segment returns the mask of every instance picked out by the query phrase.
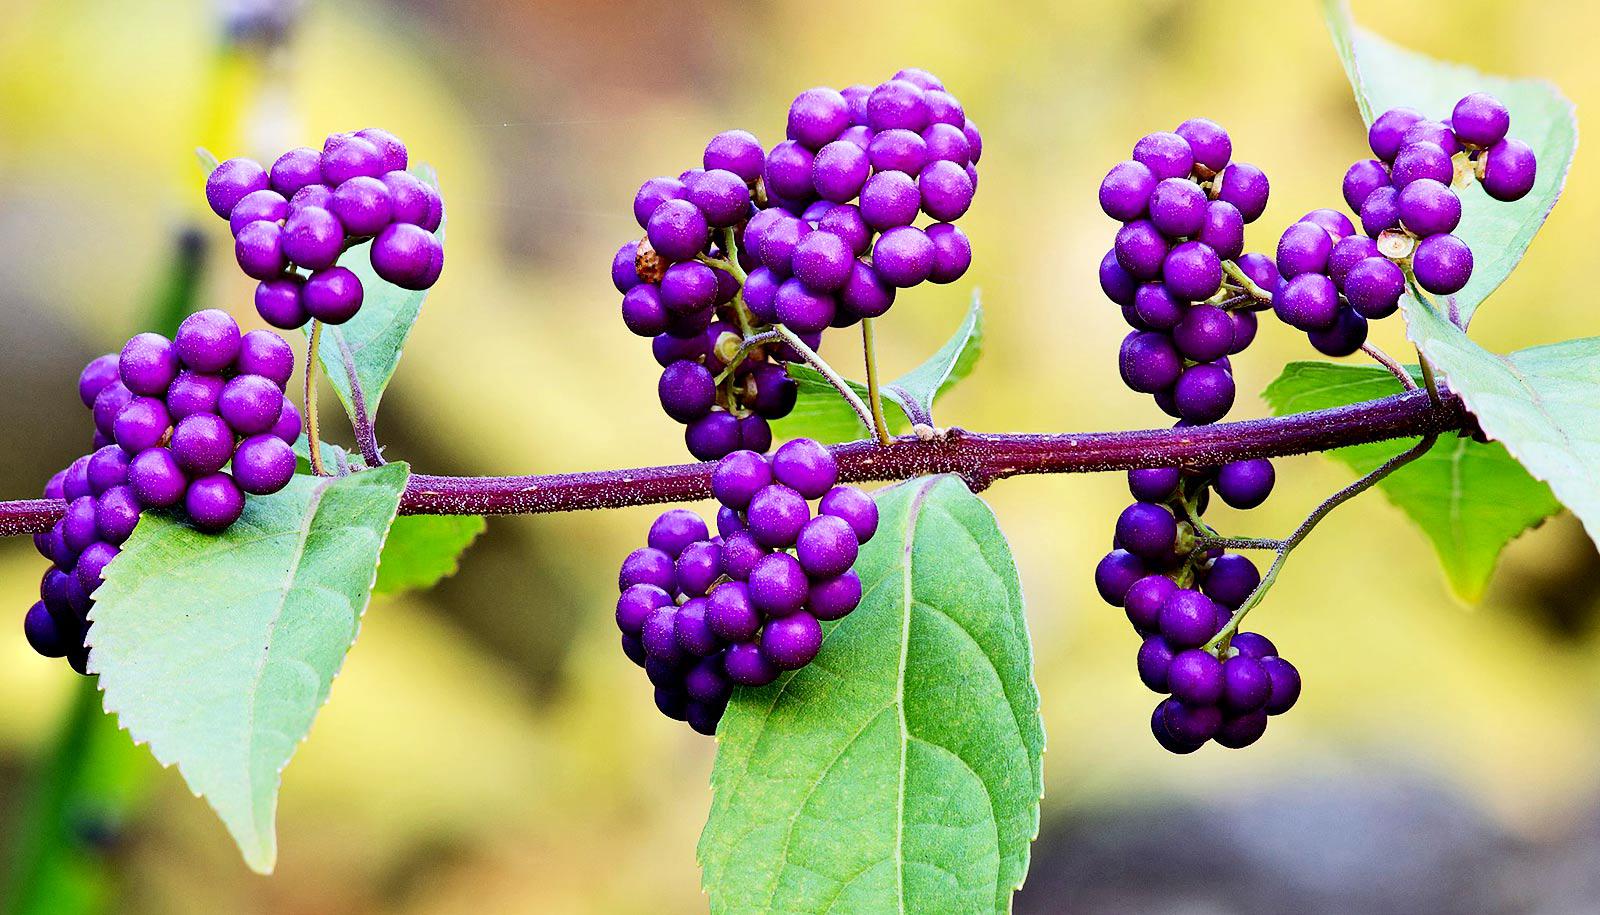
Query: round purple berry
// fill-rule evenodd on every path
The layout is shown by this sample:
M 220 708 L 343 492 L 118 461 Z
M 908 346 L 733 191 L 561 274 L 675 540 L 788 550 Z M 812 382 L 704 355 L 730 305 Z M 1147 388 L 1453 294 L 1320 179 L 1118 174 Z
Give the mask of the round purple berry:
M 1452 294 L 1461 290 L 1467 283 L 1471 276 L 1473 268 L 1473 255 L 1468 245 L 1455 235 L 1439 234 L 1423 239 L 1417 246 L 1413 255 L 1413 267 L 1417 281 L 1426 291 L 1440 295 Z

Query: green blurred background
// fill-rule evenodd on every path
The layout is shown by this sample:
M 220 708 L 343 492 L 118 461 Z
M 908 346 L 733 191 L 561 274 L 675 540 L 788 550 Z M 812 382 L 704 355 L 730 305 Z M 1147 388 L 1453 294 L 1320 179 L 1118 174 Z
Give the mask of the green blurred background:
M 140 328 L 184 233 L 199 230 L 208 262 L 200 300 L 255 321 L 222 224 L 206 213 L 193 148 L 266 157 L 337 130 L 384 125 L 439 170 L 450 215 L 449 264 L 417 327 L 379 425 L 391 453 L 431 472 L 540 472 L 682 461 L 681 429 L 658 412 L 649 348 L 622 328 L 607 266 L 618 243 L 637 234 L 628 202 L 641 179 L 695 165 L 706 137 L 733 126 L 777 140 L 788 100 L 809 85 L 878 81 L 905 64 L 938 72 L 985 131 L 981 189 L 966 225 L 978 256 L 963 282 L 904 295 L 879 332 L 890 375 L 937 347 L 980 286 L 989 312 L 987 349 L 975 375 L 943 404 L 942 422 L 993 431 L 1145 427 L 1167 420 L 1115 380 L 1115 346 L 1125 330 L 1094 279 L 1114 228 L 1094 204 L 1097 181 L 1139 135 L 1202 114 L 1228 126 L 1238 156 L 1269 171 L 1274 196 L 1249 245 L 1267 251 L 1284 225 L 1315 206 L 1336 205 L 1344 166 L 1364 153 L 1364 133 L 1315 4 L 781 0 L 777 2 L 271 2 L 267 0 L 0 0 L 0 429 L 0 498 L 26 498 L 86 443 L 72 382 L 83 362 Z M 1251 750 L 1171 758 L 1152 742 L 1125 621 L 1095 598 L 1090 575 L 1126 495 L 1121 475 L 1018 478 L 990 491 L 1026 585 L 1049 742 L 1043 831 L 1019 912 L 1583 912 L 1600 891 L 1600 649 L 1595 640 L 1600 564 L 1578 525 L 1561 516 L 1513 544 L 1482 606 L 1455 603 L 1419 531 L 1376 494 L 1337 512 L 1298 553 L 1258 617 L 1308 683 L 1300 705 Z M 103 796 L 135 799 L 71 821 L 86 860 L 106 863 L 105 911 L 140 913 L 670 913 L 703 911 L 694 854 L 714 745 L 655 713 L 645 681 L 617 649 L 611 615 L 615 561 L 640 540 L 651 511 L 496 519 L 456 576 L 430 594 L 376 601 L 329 705 L 285 776 L 278 875 L 251 876 L 206 806 L 141 752 L 120 754 Z M 1414 48 L 1497 72 L 1548 76 L 1584 109 L 1600 96 L 1600 63 L 1586 39 L 1600 23 L 1600 5 L 1431 2 L 1355 4 L 1358 19 Z M 1473 336 L 1498 351 L 1600 331 L 1587 273 L 1600 219 L 1593 147 L 1580 147 L 1566 196 L 1519 271 L 1476 319 Z M 20 865 L 21 829 L 78 688 L 62 665 L 32 656 L 17 630 L 0 641 L 0 883 Z M 1249 517 L 1220 508 L 1216 524 L 1236 534 L 1278 535 L 1348 474 L 1330 460 L 1309 457 L 1281 461 L 1277 493 Z M 1302 336 L 1269 321 L 1237 367 L 1241 417 L 1265 412 L 1254 396 L 1288 359 L 1313 357 Z M 23 537 L 0 543 L 0 603 L 21 616 L 41 569 Z M 824 349 L 848 372 L 860 371 L 843 338 Z M 1398 319 L 1376 339 L 1402 353 Z

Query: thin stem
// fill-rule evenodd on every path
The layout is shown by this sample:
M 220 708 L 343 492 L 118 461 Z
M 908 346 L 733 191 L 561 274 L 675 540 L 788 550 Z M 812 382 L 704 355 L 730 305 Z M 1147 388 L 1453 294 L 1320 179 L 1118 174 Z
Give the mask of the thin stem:
M 1472 420 L 1457 397 L 1436 405 L 1420 390 L 1330 409 L 1273 418 L 1228 422 L 1192 427 L 1088 433 L 972 433 L 954 427 L 926 440 L 913 436 L 896 438 L 888 447 L 866 440 L 831 447 L 844 482 L 901 480 L 934 474 L 953 474 L 977 491 L 1002 478 L 1033 474 L 1122 471 L 1156 467 L 1211 467 L 1238 460 L 1325 451 L 1343 446 L 1456 431 L 1468 427 Z M 709 499 L 714 463 L 707 463 L 510 477 L 447 477 L 413 474 L 402 497 L 400 513 L 442 515 L 527 514 L 604 509 Z M 62 516 L 66 504 L 58 499 L 0 503 L 0 536 L 46 532 Z
M 722 230 L 722 246 L 726 260 L 724 268 L 743 286 L 747 279 L 747 275 L 739 262 L 735 230 L 730 227 Z
M 335 336 L 345 369 L 355 415 L 352 421 L 353 432 L 367 467 L 376 467 L 385 464 L 374 428 L 375 418 L 369 414 L 363 387 L 360 382 L 353 353 L 344 335 Z
M 312 318 L 304 370 L 304 415 L 308 445 L 308 459 L 313 475 L 327 476 L 320 449 L 319 424 L 316 397 L 317 393 L 318 359 L 322 328 L 322 322 Z
M 1419 388 L 1407 370 L 1380 348 L 1374 344 L 1368 342 L 1362 344 L 1361 350 L 1389 371 L 1402 385 L 1407 390 L 1414 391 Z
M 1239 550 L 1281 550 L 1287 541 L 1279 539 L 1213 536 L 1215 537 L 1201 537 L 1196 540 L 1196 548 L 1203 550 L 1215 548 Z
M 1232 259 L 1222 261 L 1223 272 L 1241 287 L 1245 293 L 1261 303 L 1269 305 L 1272 301 L 1272 295 L 1254 282 Z
M 863 343 L 868 391 L 874 431 L 880 445 L 889 445 L 891 438 L 883 413 L 875 354 L 873 326 L 873 319 L 865 317 L 862 321 Z
M 773 329 L 835 388 L 850 406 L 866 429 L 873 429 L 875 424 L 872 413 L 843 377 L 824 360 L 793 331 L 781 324 Z
M 1206 644 L 1205 649 L 1217 656 L 1225 648 L 1250 610 L 1259 603 L 1274 583 L 1290 553 L 1306 538 L 1319 522 L 1340 505 L 1367 490 L 1400 468 L 1426 453 L 1436 441 L 1437 435 L 1429 433 L 1407 450 L 1391 458 L 1374 470 L 1335 493 L 1317 506 L 1277 548 L 1273 562 L 1259 584 L 1235 611 L 1221 631 Z
M 726 366 L 721 373 L 715 377 L 714 383 L 719 385 L 738 368 L 745 359 L 751 349 L 769 343 L 782 341 L 784 337 L 776 331 L 770 330 L 745 337 L 742 341 L 739 349 L 732 359 L 728 360 Z

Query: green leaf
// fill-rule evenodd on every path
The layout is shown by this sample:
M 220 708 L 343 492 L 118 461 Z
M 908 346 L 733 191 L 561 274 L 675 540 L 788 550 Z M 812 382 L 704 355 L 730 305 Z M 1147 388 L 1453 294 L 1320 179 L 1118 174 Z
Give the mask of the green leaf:
M 428 290 L 406 290 L 382 280 L 371 267 L 370 242 L 348 249 L 338 262 L 360 278 L 364 293 L 363 305 L 357 315 L 342 325 L 323 327 L 319 358 L 328 382 L 335 390 L 353 421 L 357 415 L 344 354 L 348 350 L 364 395 L 369 422 L 377 415 L 381 399 L 396 370 L 412 327 L 419 318 Z M 411 171 L 437 190 L 437 176 L 431 167 L 422 166 Z M 446 227 L 442 223 L 436 234 L 442 243 Z
M 961 324 L 942 347 L 917 367 L 884 385 L 880 393 L 887 425 L 893 434 L 902 434 L 915 422 L 932 423 L 932 406 L 935 400 L 971 373 L 981 353 L 983 333 L 982 308 L 976 295 Z M 872 433 L 823 375 L 804 363 L 789 363 L 788 370 L 799 386 L 797 404 L 789 416 L 774 423 L 774 434 L 780 438 L 809 437 L 825 443 L 838 443 L 869 437 Z M 860 382 L 847 381 L 864 403 L 870 403 L 867 387 Z
M 393 593 L 431 588 L 444 578 L 456 574 L 460 556 L 486 528 L 486 521 L 480 516 L 434 516 L 417 515 L 399 517 L 394 522 L 382 553 L 375 588 L 376 593 Z
M 990 509 L 953 476 L 919 479 L 879 491 L 880 527 L 857 561 L 866 597 L 855 613 L 828 627 L 823 650 L 813 663 L 765 688 L 739 690 L 721 723 L 712 809 L 698 849 L 712 912 L 1008 912 L 1013 891 L 1022 884 L 1039 821 L 1044 740 L 1020 587 L 1011 553 Z
M 979 297 L 975 294 L 972 303 L 960 326 L 944 345 L 920 365 L 886 385 L 883 393 L 902 407 L 907 416 L 914 417 L 916 421 L 932 425 L 932 407 L 935 399 L 971 373 L 981 353 L 983 336 L 982 308 Z
M 282 493 L 248 499 L 243 518 L 222 535 L 206 535 L 163 515 L 147 514 L 108 571 L 92 612 L 90 668 L 98 674 L 106 710 L 164 765 L 176 764 L 191 790 L 207 799 L 234 837 L 251 869 L 270 872 L 276 860 L 274 823 L 281 772 L 309 730 L 354 639 L 375 578 L 378 558 L 410 472 L 404 463 L 397 463 L 339 478 L 296 477 Z
M 1486 351 L 1472 342 L 1462 330 L 1424 305 L 1412 308 L 1407 333 L 1476 417 L 1485 433 L 1502 444 L 1534 477 L 1549 483 L 1556 497 L 1582 521 L 1592 540 L 1600 546 L 1600 368 L 1600 338 L 1586 338 L 1522 350 L 1503 356 Z
M 351 454 L 343 448 L 324 439 L 319 439 L 319 448 L 325 468 L 331 473 L 342 467 L 362 467 L 360 456 Z M 298 472 L 309 473 L 309 460 L 310 452 L 308 436 L 302 434 L 291 447 L 297 459 Z
M 776 438 L 808 437 L 827 444 L 851 441 L 871 436 L 871 430 L 862 423 L 855 412 L 822 374 L 805 363 L 788 363 L 787 370 L 798 386 L 797 404 L 788 416 L 772 423 Z M 910 422 L 898 404 L 885 397 L 880 399 L 887 424 L 892 434 L 900 434 L 910 427 Z M 864 403 L 871 403 L 866 386 L 858 381 L 847 382 Z
M 1578 133 L 1574 105 L 1553 85 L 1545 80 L 1489 76 L 1462 65 L 1438 61 L 1391 43 L 1353 24 L 1344 1 L 1324 0 L 1325 15 L 1365 122 L 1393 107 L 1412 107 L 1435 119 L 1448 119 L 1456 102 L 1471 91 L 1487 91 L 1501 100 L 1511 112 L 1511 135 L 1530 144 L 1538 156 L 1538 177 L 1532 191 L 1520 201 L 1509 203 L 1493 200 L 1476 185 L 1457 189 L 1463 205 L 1463 218 L 1456 234 L 1472 248 L 1476 261 L 1471 280 L 1462 291 L 1447 299 L 1446 308 L 1459 316 L 1458 323 L 1465 328 L 1479 304 L 1507 279 L 1560 196 L 1575 152 Z
M 1379 483 L 1379 489 L 1417 524 L 1432 543 L 1455 593 L 1466 602 L 1480 601 L 1504 545 L 1562 508 L 1548 487 L 1531 476 L 1499 443 L 1478 443 L 1466 437 L 1446 435 L 1426 453 Z M 1276 415 L 1323 409 L 1399 394 L 1401 386 L 1386 369 L 1374 366 L 1308 362 L 1291 362 L 1263 394 Z M 1333 450 L 1329 454 L 1363 476 L 1412 444 L 1407 440 L 1366 444 Z

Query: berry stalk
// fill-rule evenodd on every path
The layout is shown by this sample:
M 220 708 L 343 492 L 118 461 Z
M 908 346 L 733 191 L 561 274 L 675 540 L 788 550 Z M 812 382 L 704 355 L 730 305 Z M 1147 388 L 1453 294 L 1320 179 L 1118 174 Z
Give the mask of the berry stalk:
M 319 420 L 316 396 L 317 392 L 318 356 L 323 322 L 313 319 L 310 323 L 311 328 L 304 367 L 304 390 L 303 409 L 308 446 L 308 455 L 311 472 L 317 476 L 327 476 L 322 460 L 319 433 Z
M 1229 642 L 1250 610 L 1259 603 L 1274 583 L 1289 555 L 1310 533 L 1319 522 L 1340 505 L 1367 490 L 1397 470 L 1426 453 L 1437 440 L 1436 434 L 1428 434 L 1408 450 L 1391 458 L 1371 472 L 1340 490 L 1318 505 L 1301 523 L 1289 537 L 1281 541 L 1252 540 L 1216 541 L 1212 545 L 1242 545 L 1246 548 L 1259 548 L 1271 544 L 1276 553 L 1270 566 L 1255 589 L 1234 612 L 1227 623 L 1203 648 L 1211 654 L 1225 658 Z
M 873 319 L 867 318 L 862 320 L 863 343 L 866 375 L 872 419 L 872 426 L 879 445 L 889 445 L 891 438 L 883 413 L 879 384 L 874 342 Z

